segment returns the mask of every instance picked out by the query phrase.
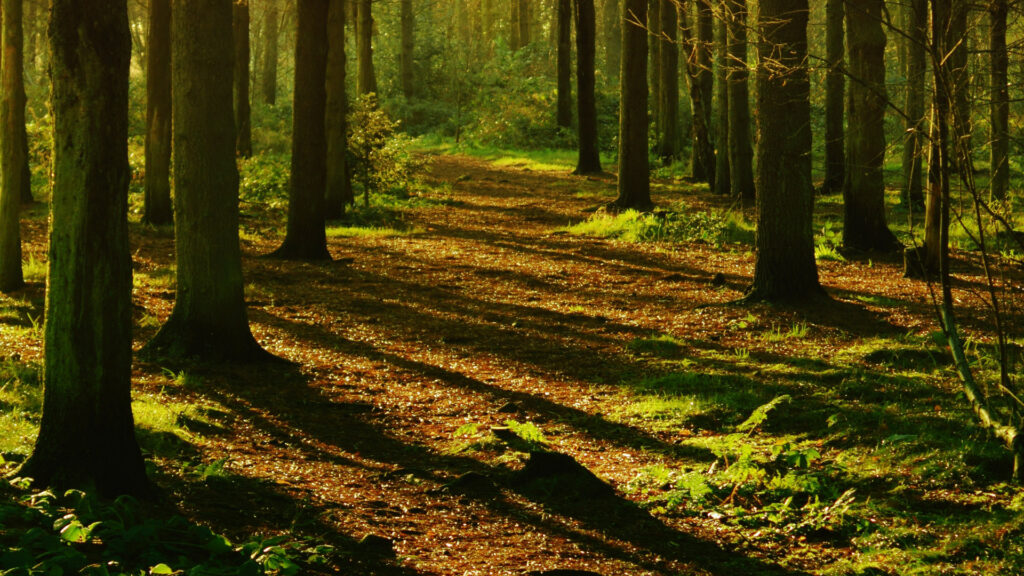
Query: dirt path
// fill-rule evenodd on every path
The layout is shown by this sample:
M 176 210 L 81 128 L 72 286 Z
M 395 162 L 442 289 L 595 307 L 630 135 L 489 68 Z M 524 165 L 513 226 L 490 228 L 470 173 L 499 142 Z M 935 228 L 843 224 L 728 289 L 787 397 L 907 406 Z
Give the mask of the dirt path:
M 344 567 L 345 573 L 500 575 L 559 569 L 589 570 L 602 575 L 799 573 L 776 566 L 763 552 L 738 552 L 741 544 L 706 517 L 661 521 L 635 507 L 621 489 L 645 466 L 694 464 L 710 456 L 680 443 L 696 431 L 626 425 L 615 417 L 625 382 L 663 369 L 657 362 L 630 352 L 630 341 L 666 333 L 696 345 L 721 349 L 760 346 L 765 354 L 787 354 L 785 343 L 769 346 L 742 331 L 730 331 L 750 310 L 699 305 L 736 299 L 748 281 L 754 259 L 745 247 L 723 250 L 699 244 L 673 250 L 568 236 L 557 228 L 586 217 L 585 209 L 612 199 L 614 181 L 526 171 L 462 157 L 435 158 L 430 179 L 451 184 L 450 202 L 415 211 L 409 223 L 422 231 L 408 236 L 331 240 L 332 264 L 285 263 L 254 258 L 271 250 L 273 242 L 247 242 L 246 281 L 252 284 L 250 317 L 256 337 L 272 352 L 297 363 L 298 369 L 197 370 L 203 385 L 170 393 L 219 406 L 224 429 L 195 440 L 203 462 L 225 459 L 226 478 L 187 483 L 164 476 L 192 515 L 234 533 L 296 531 L 350 544 L 372 534 L 391 540 L 399 558 L 390 569 L 376 563 Z M 564 493 L 557 483 L 529 483 L 516 474 L 525 460 L 484 441 L 489 429 L 511 420 L 536 424 L 554 450 L 568 455 L 620 490 L 614 496 Z M 853 313 L 824 310 L 811 319 L 823 358 L 861 334 L 890 329 L 911 330 L 928 320 L 908 313 L 858 307 Z M 823 266 L 825 280 L 844 283 L 848 294 L 871 284 L 890 283 L 890 298 L 916 301 L 919 288 L 897 281 L 894 262 L 856 273 L 840 263 Z M 170 239 L 146 237 L 135 256 L 141 270 L 168 265 Z M 162 366 L 141 365 L 136 372 L 143 391 L 166 386 Z M 174 301 L 168 294 L 153 293 L 145 301 L 146 313 L 163 320 Z M 773 317 L 783 327 L 806 317 L 778 310 Z M 475 440 L 484 444 L 476 450 L 457 450 Z M 695 207 L 712 200 L 692 198 L 687 203 Z M 724 286 L 711 282 L 717 273 L 725 276 Z M 143 328 L 140 343 L 152 333 Z

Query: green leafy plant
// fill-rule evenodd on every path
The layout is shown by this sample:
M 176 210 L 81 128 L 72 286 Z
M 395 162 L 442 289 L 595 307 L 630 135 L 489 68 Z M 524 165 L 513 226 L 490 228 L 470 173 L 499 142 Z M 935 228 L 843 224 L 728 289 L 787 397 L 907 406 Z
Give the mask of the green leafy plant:
M 363 189 L 364 206 L 369 206 L 370 192 L 388 192 L 397 190 L 407 194 L 414 174 L 422 170 L 424 161 L 412 152 L 412 140 L 405 134 L 398 132 L 399 122 L 392 120 L 384 110 L 378 106 L 376 97 L 373 93 L 359 97 L 354 105 L 348 119 L 350 131 L 348 141 L 349 158 L 353 172 Z

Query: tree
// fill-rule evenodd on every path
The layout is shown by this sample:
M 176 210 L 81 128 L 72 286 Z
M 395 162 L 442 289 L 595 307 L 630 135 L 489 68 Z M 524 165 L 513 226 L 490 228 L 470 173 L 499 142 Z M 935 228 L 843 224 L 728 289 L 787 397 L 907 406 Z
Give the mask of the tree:
M 1009 184 L 1009 166 L 1008 155 L 1010 138 L 1009 129 L 1009 95 L 1007 39 L 1007 19 L 1008 11 L 1007 0 L 992 0 L 989 10 L 991 28 L 989 45 L 991 64 L 990 80 L 991 84 L 990 125 L 990 158 L 991 174 L 990 193 L 992 200 L 1005 201 Z
M 2 94 L 0 98 L 0 124 L 3 128 L 3 139 L 0 143 L 0 291 L 10 291 L 21 287 L 24 283 L 21 258 L 20 209 L 23 179 L 22 165 L 27 163 L 26 152 L 17 136 L 25 131 L 25 97 L 22 64 L 22 0 L 4 0 L 2 4 L 2 37 L 3 47 L 2 70 Z
M 729 151 L 730 179 L 732 195 L 745 201 L 753 201 L 755 197 L 754 177 L 752 164 L 753 158 L 753 151 L 750 140 L 750 119 L 747 59 L 747 7 L 746 0 L 727 0 L 728 41 L 729 69 L 728 75 Z
M 374 21 L 372 13 L 372 0 L 355 0 L 357 4 L 357 21 L 356 25 L 357 37 L 357 63 L 358 67 L 357 86 L 357 94 L 377 93 L 377 84 L 373 59 L 373 35 Z
M 593 174 L 602 172 L 598 143 L 597 112 L 595 91 L 596 79 L 596 18 L 594 0 L 576 0 L 575 5 L 576 12 L 577 66 L 577 93 L 579 154 L 575 174 Z
M 747 299 L 756 300 L 802 302 L 823 295 L 815 262 L 813 231 L 813 186 L 811 175 L 810 87 L 807 60 L 808 0 L 759 0 L 759 29 L 757 83 L 757 210 L 756 256 L 754 279 Z
M 925 84 L 927 59 L 926 50 L 928 39 L 928 0 L 910 0 L 907 10 L 908 14 L 906 36 L 904 41 L 907 84 L 905 95 L 905 138 L 902 155 L 903 173 L 901 192 L 902 202 L 914 207 L 922 206 L 924 202 L 924 194 L 922 184 L 922 164 L 924 133 L 926 124 L 925 103 Z
M 4 178 L 10 180 L 6 185 L 13 186 L 19 195 L 21 203 L 30 204 L 34 202 L 31 189 L 31 177 L 27 131 L 25 121 L 25 110 L 24 63 L 25 57 L 24 42 L 25 38 L 24 25 L 24 0 L 10 9 L 13 16 L 10 31 L 11 35 L 6 41 L 5 54 L 12 56 L 2 58 L 5 78 L 4 97 L 8 99 L 5 106 L 11 114 L 9 122 L 4 123 L 4 146 L 10 146 L 9 159 L 4 161 Z
M 150 0 L 149 7 L 147 82 L 147 129 L 145 139 L 145 166 L 144 221 L 154 225 L 165 225 L 173 222 L 170 179 L 171 163 L 171 0 Z
M 825 176 L 821 192 L 827 194 L 842 189 L 845 181 L 845 138 L 844 113 L 846 81 L 844 66 L 844 17 L 846 0 L 826 0 L 826 61 L 828 68 L 825 81 Z
M 656 0 L 654 5 L 661 12 L 656 20 L 661 26 L 660 33 L 656 41 L 659 45 L 658 90 L 655 94 L 658 99 L 659 129 L 658 153 L 665 165 L 671 164 L 679 155 L 680 140 L 679 131 L 679 48 L 677 42 L 677 32 L 679 25 L 677 6 L 673 0 Z
M 725 17 L 719 17 L 717 29 L 715 67 L 716 98 L 717 100 L 715 148 L 716 146 L 715 186 L 711 189 L 715 194 L 726 195 L 730 193 L 730 172 L 728 148 L 728 93 L 727 72 L 728 60 L 726 47 L 727 41 L 727 26 Z M 720 7 L 724 10 L 726 0 L 721 0 Z
M 844 188 L 844 217 L 843 244 L 849 248 L 868 251 L 887 251 L 901 249 L 902 245 L 888 227 L 886 223 L 883 167 L 886 148 L 884 121 L 886 102 L 885 74 L 886 70 L 884 60 L 886 37 L 882 25 L 883 0 L 863 0 L 846 8 L 848 56 L 850 72 L 855 81 L 850 82 L 848 90 L 848 120 L 846 178 Z
M 711 0 L 697 0 L 696 42 L 692 44 L 693 48 L 692 59 L 696 65 L 690 68 L 693 87 L 691 91 L 691 102 L 694 117 L 693 144 L 691 151 L 691 173 L 694 178 L 709 182 L 713 190 L 715 186 L 715 152 L 711 137 L 712 102 L 714 91 L 714 79 L 712 69 L 712 47 L 714 43 L 714 17 Z M 693 105 L 695 92 L 699 96 L 698 105 Z
M 659 139 L 662 132 L 661 111 L 661 63 L 662 51 L 665 41 L 661 38 L 662 28 L 660 19 L 661 13 L 661 3 L 668 0 L 648 0 L 647 29 L 653 38 L 648 41 L 649 85 L 649 93 L 654 96 L 649 99 L 653 126 L 655 131 L 655 137 Z
M 235 55 L 234 60 L 234 77 L 236 144 L 236 152 L 240 157 L 247 158 L 252 155 L 251 108 L 249 100 L 250 52 L 250 40 L 249 35 L 250 19 L 249 0 L 235 0 L 233 7 L 233 34 Z
M 325 210 L 325 218 L 339 218 L 344 215 L 345 205 L 353 203 L 354 199 L 347 159 L 348 149 L 347 127 L 348 103 L 346 88 L 346 11 L 343 2 L 331 2 L 328 17 L 328 49 L 326 79 L 326 148 L 327 152 Z
M 279 43 L 279 22 L 280 18 L 278 4 L 280 0 L 267 0 L 267 4 L 264 25 L 264 47 L 261 85 L 264 102 L 271 105 L 276 104 L 277 82 L 278 49 Z M 345 4 L 348 0 L 344 0 L 341 4 Z
M 94 489 L 107 498 L 122 494 L 146 495 L 149 488 L 142 455 L 136 441 L 131 407 L 132 311 L 132 278 L 127 219 L 127 203 L 130 172 L 128 161 L 128 86 L 131 45 L 125 0 L 52 0 L 50 29 L 51 69 L 54 147 L 48 282 L 46 301 L 44 391 L 42 419 L 33 452 L 18 472 L 42 485 Z M 5 0 L 4 12 L 12 2 Z
M 172 40 L 172 103 L 175 193 L 174 198 L 176 250 L 176 299 L 171 315 L 145 349 L 149 355 L 210 361 L 253 361 L 273 358 L 254 341 L 248 325 L 238 233 L 238 193 L 239 181 L 235 153 L 235 132 L 232 114 L 232 84 L 222 80 L 233 76 L 232 3 L 221 0 L 172 0 Z
M 531 11 L 531 0 L 518 0 L 518 4 L 519 8 L 517 14 L 518 21 L 517 22 L 518 29 L 519 47 L 523 47 L 527 46 L 532 42 L 531 33 L 532 12 Z
M 619 74 L 621 49 L 620 0 L 604 0 L 602 10 L 603 41 L 605 61 L 605 76 L 611 81 L 617 80 Z
M 647 0 L 623 0 L 623 10 L 620 18 L 622 29 L 622 54 L 620 74 L 620 108 L 618 162 L 618 195 L 613 204 L 616 208 L 648 210 L 653 207 L 650 196 L 648 146 L 647 31 L 643 24 L 647 21 Z
M 572 12 L 572 0 L 557 0 L 557 15 L 556 19 L 557 37 L 557 56 L 556 61 L 557 75 L 557 105 L 556 122 L 559 127 L 570 128 L 572 124 L 571 77 L 571 60 Z
M 400 64 L 400 73 L 403 95 L 408 100 L 414 97 L 414 69 L 415 23 L 412 0 L 401 0 L 400 11 L 401 41 Z
M 281 258 L 305 260 L 331 260 L 326 241 L 324 200 L 327 189 L 327 146 L 325 122 L 327 98 L 326 86 L 327 78 L 328 38 L 327 29 L 329 0 L 298 0 L 298 27 L 296 41 L 294 102 L 291 171 L 291 185 L 286 236 L 282 245 L 273 255 Z

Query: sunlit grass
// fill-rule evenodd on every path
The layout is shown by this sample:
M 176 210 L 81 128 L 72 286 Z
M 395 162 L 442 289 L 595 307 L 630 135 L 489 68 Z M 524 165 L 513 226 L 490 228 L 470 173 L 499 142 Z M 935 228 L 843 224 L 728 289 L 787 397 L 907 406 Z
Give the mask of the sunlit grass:
M 389 227 L 371 227 L 349 226 L 334 226 L 326 228 L 327 238 L 364 238 L 368 239 L 377 238 L 388 238 L 408 236 L 422 233 L 422 229 L 414 227 L 406 229 L 401 229 Z

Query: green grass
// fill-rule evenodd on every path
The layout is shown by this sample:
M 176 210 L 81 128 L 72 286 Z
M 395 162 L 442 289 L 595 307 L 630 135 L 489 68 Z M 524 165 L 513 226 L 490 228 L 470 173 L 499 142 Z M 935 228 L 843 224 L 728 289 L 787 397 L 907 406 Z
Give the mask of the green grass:
M 433 137 L 424 137 L 417 140 L 414 149 L 420 152 L 438 154 L 461 154 L 489 161 L 496 166 L 522 168 L 534 171 L 546 171 L 569 172 L 575 169 L 578 158 L 578 151 L 570 149 L 555 149 L 549 148 L 532 150 L 503 148 L 464 142 L 457 145 L 452 139 Z M 613 155 L 601 153 L 602 166 L 608 166 L 614 163 Z
M 414 235 L 422 232 L 422 229 L 414 227 L 405 229 L 401 229 L 389 227 L 369 227 L 347 226 L 329 226 L 326 230 L 327 238 L 388 238 Z

